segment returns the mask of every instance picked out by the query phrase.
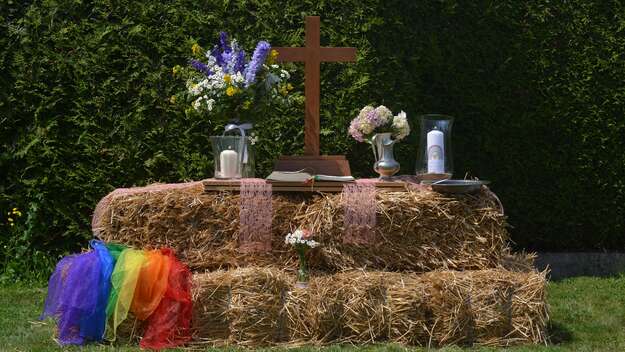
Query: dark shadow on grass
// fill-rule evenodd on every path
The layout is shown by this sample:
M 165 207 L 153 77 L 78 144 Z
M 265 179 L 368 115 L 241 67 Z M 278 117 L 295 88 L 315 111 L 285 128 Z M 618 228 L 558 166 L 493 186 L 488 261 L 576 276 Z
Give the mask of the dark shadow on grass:
M 557 322 L 550 321 L 547 327 L 547 331 L 549 336 L 550 344 L 558 345 L 559 344 L 571 341 L 573 338 L 571 331 L 561 324 Z

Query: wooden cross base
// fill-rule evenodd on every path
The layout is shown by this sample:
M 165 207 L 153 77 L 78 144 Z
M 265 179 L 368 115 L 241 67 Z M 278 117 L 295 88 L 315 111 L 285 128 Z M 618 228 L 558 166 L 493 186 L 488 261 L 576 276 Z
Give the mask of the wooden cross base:
M 274 171 L 298 171 L 303 170 L 306 172 L 316 175 L 347 176 L 351 176 L 351 172 L 348 160 L 346 159 L 344 155 L 326 155 L 314 156 L 281 156 L 274 164 Z

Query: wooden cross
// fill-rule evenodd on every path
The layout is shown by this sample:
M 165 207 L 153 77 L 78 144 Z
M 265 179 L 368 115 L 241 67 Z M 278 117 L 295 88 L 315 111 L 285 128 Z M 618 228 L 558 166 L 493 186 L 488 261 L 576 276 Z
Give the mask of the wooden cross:
M 278 47 L 272 48 L 278 51 L 277 61 L 286 62 L 305 62 L 305 155 L 310 156 L 319 156 L 320 152 L 319 144 L 320 122 L 320 62 L 352 62 L 356 60 L 356 48 L 350 47 L 320 47 L 320 16 L 307 16 L 306 21 L 305 47 Z

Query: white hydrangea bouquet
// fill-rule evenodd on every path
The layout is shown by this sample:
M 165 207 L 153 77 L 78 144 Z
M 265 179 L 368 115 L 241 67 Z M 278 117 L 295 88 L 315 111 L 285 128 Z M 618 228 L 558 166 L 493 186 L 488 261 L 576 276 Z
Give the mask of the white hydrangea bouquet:
M 400 164 L 394 159 L 393 150 L 393 145 L 410 134 L 410 127 L 404 110 L 394 116 L 392 112 L 386 107 L 382 105 L 375 107 L 368 105 L 361 110 L 358 116 L 351 121 L 348 132 L 354 139 L 360 142 L 367 142 L 371 144 L 375 160 L 373 169 L 380 175 L 380 179 L 387 179 L 391 177 L 400 170 Z
M 294 232 L 290 233 L 285 236 L 285 244 L 290 245 L 297 251 L 299 257 L 298 286 L 302 287 L 306 287 L 309 278 L 307 261 L 306 256 L 309 250 L 319 247 L 320 243 L 312 239 L 313 235 L 311 231 L 298 229 Z
M 386 106 L 382 105 L 375 107 L 368 105 L 363 108 L 357 117 L 352 120 L 348 132 L 354 139 L 360 142 L 370 142 L 373 136 L 380 133 L 391 133 L 394 140 L 398 141 L 403 139 L 410 134 L 410 127 L 405 112 L 403 111 L 393 117 L 393 114 Z

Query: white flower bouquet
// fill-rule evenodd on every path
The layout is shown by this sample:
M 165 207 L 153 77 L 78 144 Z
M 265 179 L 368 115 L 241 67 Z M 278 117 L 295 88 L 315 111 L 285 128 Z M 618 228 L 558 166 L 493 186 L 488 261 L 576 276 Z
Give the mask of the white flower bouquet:
M 301 286 L 305 286 L 308 280 L 308 271 L 306 255 L 309 250 L 318 247 L 320 243 L 312 239 L 313 235 L 311 231 L 298 229 L 294 232 L 290 233 L 285 236 L 285 244 L 290 245 L 297 251 L 299 258 L 298 283 Z

